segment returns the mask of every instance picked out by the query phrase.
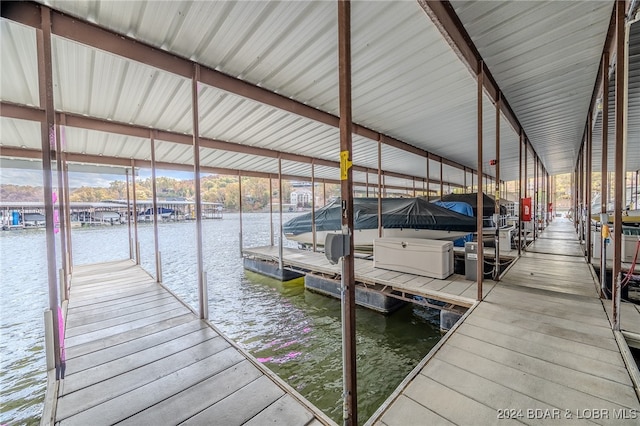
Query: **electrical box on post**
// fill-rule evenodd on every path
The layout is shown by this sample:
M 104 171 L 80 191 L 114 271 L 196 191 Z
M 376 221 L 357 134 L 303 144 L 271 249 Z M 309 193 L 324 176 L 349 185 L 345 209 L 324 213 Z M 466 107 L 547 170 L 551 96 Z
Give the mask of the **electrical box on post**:
M 325 241 L 325 255 L 331 264 L 337 264 L 341 258 L 345 256 L 350 254 L 349 243 L 349 235 L 341 234 L 327 234 Z
M 521 198 L 521 221 L 527 222 L 531 221 L 532 217 L 532 199 L 529 197 L 525 198 Z

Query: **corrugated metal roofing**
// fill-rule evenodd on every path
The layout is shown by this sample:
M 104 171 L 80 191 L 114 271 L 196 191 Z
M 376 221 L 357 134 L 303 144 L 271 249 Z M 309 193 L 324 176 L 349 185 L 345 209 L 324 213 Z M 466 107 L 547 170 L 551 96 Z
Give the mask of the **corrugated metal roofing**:
M 48 1 L 53 7 L 186 58 L 332 114 L 338 113 L 336 2 L 82 2 Z M 550 173 L 572 170 L 612 8 L 611 2 L 456 2 L 452 3 Z M 471 168 L 476 168 L 476 81 L 416 2 L 362 2 L 352 3 L 353 115 L 355 122 Z M 191 134 L 191 80 L 55 36 L 53 40 L 55 99 L 56 109 L 105 119 Z M 199 85 L 200 134 L 204 137 L 335 161 L 339 160 L 339 129 L 203 84 Z M 38 104 L 35 30 L 2 19 L 2 52 L 6 53 L 0 86 L 2 100 L 33 105 Z M 146 160 L 150 156 L 148 140 L 77 129 L 67 133 L 68 150 Z M 277 161 L 249 154 L 228 153 L 202 148 L 202 165 L 252 171 L 277 172 Z M 503 180 L 518 179 L 518 135 L 502 115 L 500 129 L 500 173 Z M 382 144 L 382 164 L 384 170 L 426 177 L 426 158 Z M 494 175 L 495 167 L 488 165 L 495 155 L 495 106 L 486 94 L 483 99 L 484 172 Z M 377 142 L 354 134 L 354 164 L 377 170 Z M 158 140 L 157 160 L 189 164 L 194 160 L 190 147 Z M 461 186 L 464 181 L 464 171 L 444 166 L 443 178 Z M 287 163 L 285 174 L 310 173 L 309 164 Z M 439 163 L 430 160 L 430 179 L 439 180 Z M 316 167 L 316 172 L 332 174 L 327 179 L 337 179 L 337 169 Z M 23 128 L 13 123 L 15 133 Z
M 0 45 L 2 54 L 4 58 L 2 62 L 2 71 L 0 75 L 0 91 L 2 100 L 33 106 L 39 106 L 39 91 L 35 33 L 34 29 L 13 23 L 3 19 L 0 22 Z
M 495 2 L 453 1 L 453 7 L 501 88 L 550 174 L 571 172 L 574 167 L 597 74 L 600 59 L 614 2 L 606 1 L 573 2 L 567 1 L 527 1 Z
M 629 77 L 628 100 L 627 135 L 626 170 L 631 171 L 640 170 L 640 43 L 640 21 L 630 26 L 629 49 Z M 615 71 L 609 84 L 608 104 L 609 108 L 608 133 L 608 170 L 613 172 L 615 164 L 615 81 Z M 601 172 L 602 141 L 602 111 L 599 110 L 594 124 L 593 145 L 593 171 Z
M 0 127 L 3 131 L 0 131 L 0 147 L 7 147 L 33 149 L 41 149 L 41 126 L 38 122 L 0 117 Z

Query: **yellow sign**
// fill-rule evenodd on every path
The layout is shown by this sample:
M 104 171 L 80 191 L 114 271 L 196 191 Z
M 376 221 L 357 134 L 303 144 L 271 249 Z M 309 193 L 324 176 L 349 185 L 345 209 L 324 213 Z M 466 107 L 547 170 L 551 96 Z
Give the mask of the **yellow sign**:
M 347 180 L 348 174 L 348 169 L 352 167 L 352 161 L 349 161 L 349 151 L 341 151 L 340 154 L 340 169 L 341 175 L 340 179 L 343 180 Z
M 605 239 L 610 237 L 610 230 L 608 225 L 603 225 L 601 235 L 602 233 L 602 238 Z

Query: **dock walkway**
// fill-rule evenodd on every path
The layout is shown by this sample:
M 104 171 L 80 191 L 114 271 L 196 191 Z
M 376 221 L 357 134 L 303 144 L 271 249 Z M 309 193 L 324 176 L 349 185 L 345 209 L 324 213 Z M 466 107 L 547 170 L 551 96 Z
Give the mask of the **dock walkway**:
M 597 294 L 597 284 L 582 254 L 571 224 L 567 222 L 554 222 L 505 275 L 502 281 L 492 289 L 484 301 L 472 308 L 464 319 L 416 368 L 367 423 L 378 425 L 440 424 L 491 424 L 508 423 L 543 424 L 638 424 L 640 417 L 640 403 L 602 303 Z
M 199 319 L 191 310 L 138 266 L 129 260 L 75 267 L 71 283 L 71 294 L 67 313 L 65 342 L 66 356 L 66 375 L 59 388 L 55 418 L 57 425 L 148 424 L 188 424 L 261 425 L 271 423 L 305 425 L 335 424 L 275 375 L 261 365 L 207 322 Z

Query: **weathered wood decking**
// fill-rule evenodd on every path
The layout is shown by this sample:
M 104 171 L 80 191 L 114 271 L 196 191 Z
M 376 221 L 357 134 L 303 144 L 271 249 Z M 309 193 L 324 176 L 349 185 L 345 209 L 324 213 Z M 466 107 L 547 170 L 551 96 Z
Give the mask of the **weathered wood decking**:
M 357 283 L 370 286 L 380 286 L 384 292 L 398 291 L 433 299 L 463 307 L 470 307 L 474 304 L 477 293 L 477 287 L 475 282 L 466 280 L 464 276 L 454 274 L 446 279 L 437 279 L 405 273 L 374 268 L 371 260 L 355 258 L 355 279 Z M 331 265 L 323 253 L 311 251 L 283 248 L 283 266 L 328 275 L 338 275 L 342 272 L 340 265 Z M 278 247 L 268 246 L 264 247 L 257 247 L 243 250 L 244 255 L 264 260 L 277 262 L 278 256 Z M 483 288 L 483 294 L 488 294 L 495 284 L 493 281 L 485 281 Z
M 270 423 L 304 425 L 333 424 L 330 420 L 250 356 L 230 342 L 208 323 L 199 319 L 194 313 L 131 261 L 74 267 L 66 327 L 66 376 L 60 385 L 55 414 L 56 422 L 63 425 L 142 424 L 180 424 L 261 425 Z
M 383 425 L 434 424 L 490 424 L 513 423 L 538 424 L 638 424 L 640 417 L 640 403 L 597 291 L 597 285 L 585 260 L 582 256 L 570 223 L 553 223 L 538 241 L 515 264 L 482 302 L 473 308 L 463 321 L 420 364 L 370 420 L 368 424 Z

